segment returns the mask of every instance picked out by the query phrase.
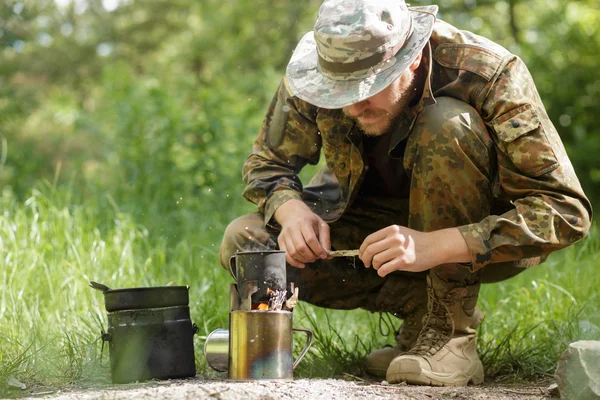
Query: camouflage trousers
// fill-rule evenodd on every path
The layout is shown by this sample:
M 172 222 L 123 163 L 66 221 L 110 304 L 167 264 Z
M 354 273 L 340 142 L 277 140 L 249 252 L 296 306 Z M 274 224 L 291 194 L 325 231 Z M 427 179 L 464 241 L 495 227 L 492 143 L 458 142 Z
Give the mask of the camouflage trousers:
M 404 155 L 411 169 L 407 171 L 411 180 L 409 199 L 364 197 L 358 196 L 337 221 L 330 223 L 330 230 L 332 249 L 358 249 L 367 235 L 388 226 L 395 224 L 426 232 L 478 222 L 490 214 L 494 202 L 490 182 L 490 171 L 495 160 L 492 139 L 477 112 L 467 104 L 455 100 L 440 98 L 436 104 L 426 108 L 415 124 L 409 136 Z M 364 308 L 371 311 L 390 312 L 402 318 L 416 307 L 427 303 L 426 278 L 428 274 L 435 274 L 437 280 L 447 281 L 451 284 L 468 285 L 504 280 L 523 271 L 518 262 L 491 264 L 473 273 L 468 265 L 454 264 L 443 265 L 421 273 L 395 272 L 381 279 L 373 268 L 365 268 L 358 257 L 319 260 L 301 269 L 288 266 L 288 281 L 293 281 L 299 289 L 301 300 L 323 307 L 339 309 Z M 226 229 L 220 251 L 221 264 L 228 270 L 228 260 L 235 252 L 254 249 L 261 245 L 271 249 L 276 248 L 278 231 L 265 225 L 262 214 L 257 212 L 237 218 Z M 305 194 L 306 204 L 320 201 Z

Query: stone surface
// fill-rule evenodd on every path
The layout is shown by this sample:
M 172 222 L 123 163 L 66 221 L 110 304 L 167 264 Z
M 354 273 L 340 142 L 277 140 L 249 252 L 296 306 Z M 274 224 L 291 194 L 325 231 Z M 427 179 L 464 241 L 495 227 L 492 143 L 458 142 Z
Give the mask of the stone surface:
M 555 372 L 555 378 L 562 398 L 572 400 L 583 400 L 600 399 L 600 341 L 593 341 L 592 340 L 575 342 L 570 344 L 565 352 L 561 356 Z

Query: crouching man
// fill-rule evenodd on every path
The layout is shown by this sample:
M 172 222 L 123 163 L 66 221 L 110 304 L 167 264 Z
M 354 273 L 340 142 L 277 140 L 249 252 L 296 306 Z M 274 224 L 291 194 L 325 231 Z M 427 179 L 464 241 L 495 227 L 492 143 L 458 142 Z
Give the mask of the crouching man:
M 432 385 L 462 385 L 482 383 L 484 375 L 476 347 L 476 328 L 483 318 L 476 306 L 481 283 L 506 279 L 542 262 L 549 253 L 575 243 L 587 234 L 592 212 L 556 130 L 547 115 L 528 70 L 519 58 L 491 41 L 436 19 L 437 6 L 407 7 L 403 0 L 324 0 L 313 30 L 303 37 L 294 52 L 243 170 L 244 197 L 258 205 L 258 212 L 238 218 L 227 227 L 221 247 L 221 263 L 227 268 L 229 257 L 237 251 L 263 248 L 285 250 L 289 277 L 300 289 L 300 299 L 322 307 L 341 309 L 363 308 L 376 312 L 390 312 L 404 321 L 396 336 L 397 345 L 372 352 L 366 359 L 367 371 L 393 382 Z M 307 163 L 317 164 L 322 151 L 326 164 L 304 188 L 297 175 Z M 358 260 L 328 256 L 329 250 L 359 249 Z

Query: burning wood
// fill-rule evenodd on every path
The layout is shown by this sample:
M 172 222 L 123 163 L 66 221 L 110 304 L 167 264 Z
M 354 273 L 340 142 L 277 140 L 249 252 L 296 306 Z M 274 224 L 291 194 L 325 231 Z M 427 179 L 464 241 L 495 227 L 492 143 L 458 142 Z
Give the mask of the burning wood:
M 298 287 L 297 287 L 293 289 L 293 294 L 285 303 L 286 309 L 290 311 L 294 308 L 298 301 L 299 292 Z
M 268 302 L 253 303 L 251 309 L 261 311 L 279 311 L 283 310 L 291 312 L 299 300 L 299 289 L 291 282 L 290 289 L 293 293 L 290 298 L 286 300 L 287 294 L 287 290 L 273 290 L 269 288 L 266 290 L 266 294 L 270 296 Z
M 270 296 L 269 303 L 269 308 L 267 309 L 277 311 L 281 310 L 284 302 L 285 302 L 286 298 L 287 291 L 285 290 L 275 290 L 267 289 L 267 294 L 271 295 Z

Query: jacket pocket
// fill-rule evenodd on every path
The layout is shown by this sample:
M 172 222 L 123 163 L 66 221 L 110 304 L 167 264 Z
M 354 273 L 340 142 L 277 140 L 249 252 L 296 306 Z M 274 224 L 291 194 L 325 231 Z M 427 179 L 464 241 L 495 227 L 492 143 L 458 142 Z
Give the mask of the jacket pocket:
M 530 104 L 526 104 L 497 117 L 491 124 L 499 140 L 500 149 L 512 162 L 517 169 L 527 175 L 533 177 L 540 176 L 557 168 L 559 164 L 551 144 L 547 138 L 535 109 Z
M 349 156 L 339 149 L 324 140 L 323 141 L 323 150 L 327 165 L 330 170 L 339 178 L 343 178 L 347 177 L 350 173 L 350 160 Z

